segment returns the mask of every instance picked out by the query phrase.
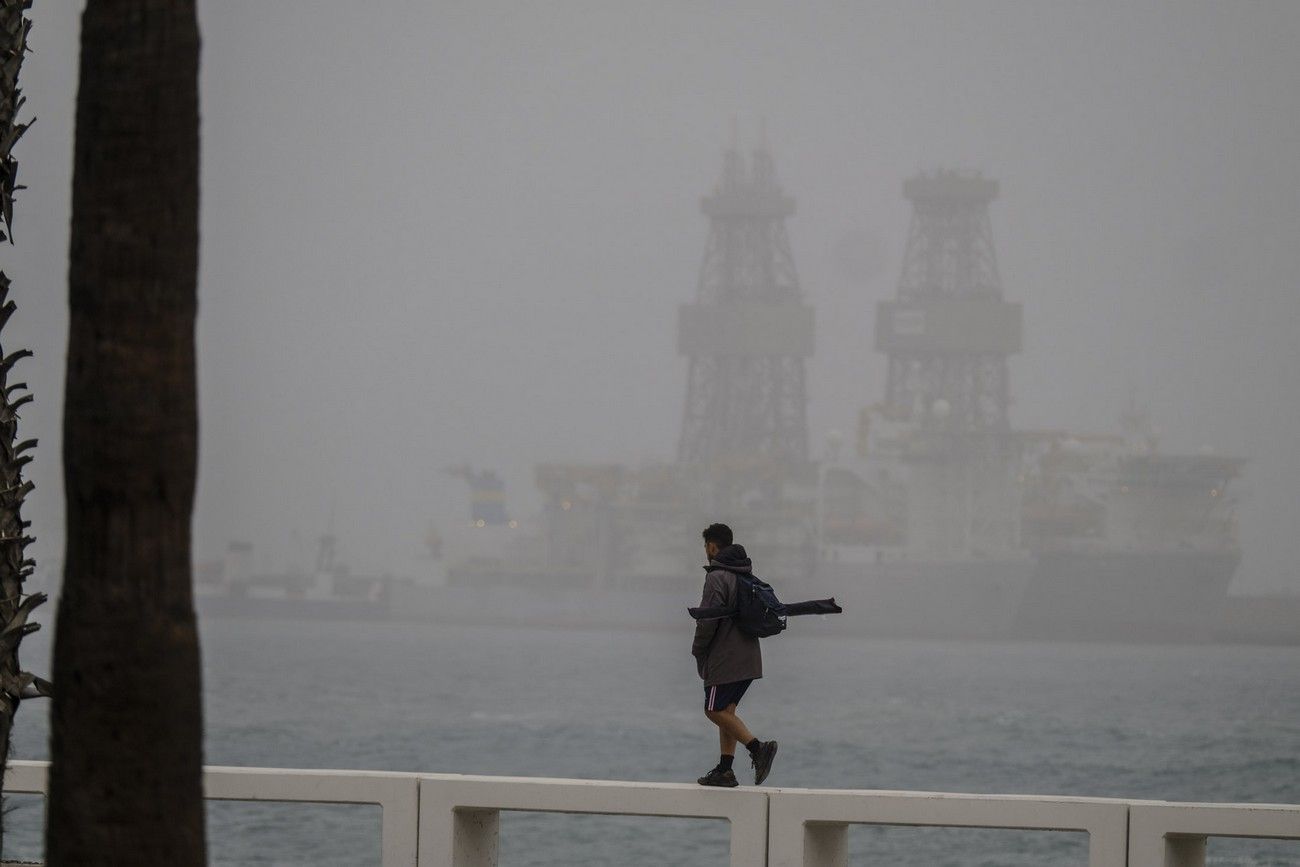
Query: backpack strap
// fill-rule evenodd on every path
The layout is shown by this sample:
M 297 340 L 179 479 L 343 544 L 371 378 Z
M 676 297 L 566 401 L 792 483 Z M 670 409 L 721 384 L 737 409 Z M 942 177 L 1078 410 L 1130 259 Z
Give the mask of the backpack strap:
M 700 620 L 718 620 L 727 618 L 733 616 L 736 612 L 735 607 L 717 606 L 711 607 L 696 607 L 688 608 L 688 612 L 693 619 Z

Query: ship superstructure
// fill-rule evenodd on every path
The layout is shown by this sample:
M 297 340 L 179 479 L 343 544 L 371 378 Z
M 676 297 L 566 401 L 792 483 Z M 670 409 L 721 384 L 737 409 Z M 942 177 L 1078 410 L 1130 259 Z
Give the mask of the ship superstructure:
M 1036 637 L 1108 637 L 1145 640 L 1168 639 L 1203 640 L 1215 636 L 1222 627 L 1229 584 L 1241 560 L 1235 516 L 1236 499 L 1229 487 L 1240 476 L 1244 459 L 1212 453 L 1162 454 L 1142 415 L 1131 408 L 1123 415 L 1125 434 L 1083 436 L 1060 431 L 1022 435 L 1026 445 L 1022 474 L 1024 494 L 1023 522 L 1025 546 L 1035 554 L 1037 569 L 1020 608 L 1017 631 Z

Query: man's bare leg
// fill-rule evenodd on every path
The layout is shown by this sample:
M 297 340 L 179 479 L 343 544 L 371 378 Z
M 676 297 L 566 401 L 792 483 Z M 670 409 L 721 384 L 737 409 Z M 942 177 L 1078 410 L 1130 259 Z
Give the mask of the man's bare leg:
M 720 726 L 719 731 L 720 754 L 725 755 L 730 755 L 734 756 L 737 739 Z
M 720 747 L 722 755 L 734 755 L 736 743 L 748 744 L 754 740 L 754 736 L 740 718 L 735 713 L 737 705 L 734 702 L 721 711 L 706 711 L 706 717 L 719 728 Z

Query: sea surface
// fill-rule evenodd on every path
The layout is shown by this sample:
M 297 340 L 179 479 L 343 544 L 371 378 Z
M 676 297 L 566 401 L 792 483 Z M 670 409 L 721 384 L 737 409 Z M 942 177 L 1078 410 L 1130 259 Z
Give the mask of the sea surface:
M 781 743 L 771 785 L 1133 797 L 1201 801 L 1300 803 L 1300 648 L 889 641 L 838 637 L 833 618 L 805 618 L 780 637 L 765 641 L 765 677 L 750 689 L 740 713 L 757 735 Z M 436 625 L 209 619 L 202 624 L 208 764 L 363 769 L 690 782 L 717 762 L 717 731 L 702 717 L 703 694 L 689 654 L 690 632 L 574 631 Z M 501 817 L 501 865 L 727 864 L 727 827 L 720 821 L 519 814 Z M 375 807 L 221 804 L 208 806 L 212 865 L 379 865 L 379 810 Z M 1065 833 L 858 827 L 850 832 L 851 863 L 878 865 L 1087 865 L 1083 836 Z M 1219 865 L 1300 865 L 1300 844 L 1211 839 L 1210 862 Z M 12 797 L 6 857 L 39 857 L 43 812 L 39 797 Z M 30 700 L 19 711 L 14 758 L 47 758 L 47 706 Z M 23 644 L 27 667 L 48 671 L 49 635 L 38 633 Z M 742 783 L 749 766 L 739 758 Z

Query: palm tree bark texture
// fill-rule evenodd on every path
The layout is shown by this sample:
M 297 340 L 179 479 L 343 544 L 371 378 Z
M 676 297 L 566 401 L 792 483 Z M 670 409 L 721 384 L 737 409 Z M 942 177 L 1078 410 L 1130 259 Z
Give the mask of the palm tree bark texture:
M 191 584 L 190 526 L 196 473 L 197 426 L 195 342 L 199 180 L 198 73 L 199 41 L 194 0 L 88 0 L 82 19 L 79 88 L 77 95 L 69 279 L 70 324 L 66 378 L 63 452 L 67 517 L 64 579 L 56 622 L 50 780 L 45 855 L 50 866 L 120 865 L 183 867 L 205 863 L 199 647 Z
M 33 353 L 25 349 L 8 354 L 0 347 L 0 761 L 8 761 L 14 719 L 23 698 L 49 695 L 49 683 L 21 669 L 18 652 L 23 637 L 40 626 L 28 621 L 33 610 L 47 599 L 44 593 L 26 594 L 23 585 L 36 564 L 26 557 L 26 548 L 35 540 L 26 532 L 31 523 L 22 518 L 21 507 L 34 485 L 23 477 L 36 440 L 18 441 L 19 408 L 32 400 L 25 383 L 9 381 L 16 362 Z M 32 0 L 0 0 L 0 228 L 0 241 L 12 240 L 13 202 L 17 189 L 17 161 L 12 149 L 30 125 L 17 121 L 24 102 L 17 80 L 26 54 L 31 21 L 26 17 Z M 0 270 L 0 332 L 17 308 L 8 297 L 10 279 Z M 4 852 L 3 812 L 0 808 L 0 858 Z

